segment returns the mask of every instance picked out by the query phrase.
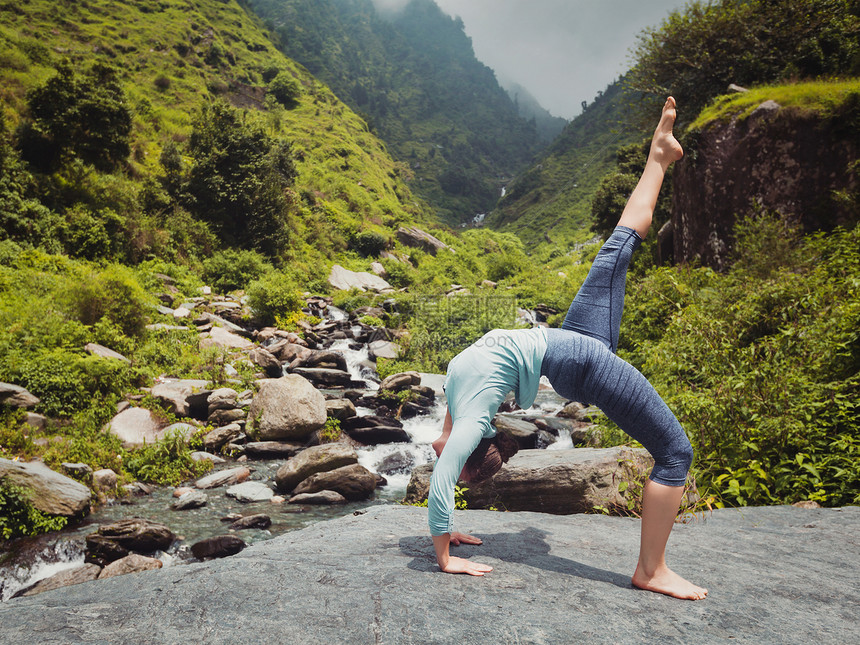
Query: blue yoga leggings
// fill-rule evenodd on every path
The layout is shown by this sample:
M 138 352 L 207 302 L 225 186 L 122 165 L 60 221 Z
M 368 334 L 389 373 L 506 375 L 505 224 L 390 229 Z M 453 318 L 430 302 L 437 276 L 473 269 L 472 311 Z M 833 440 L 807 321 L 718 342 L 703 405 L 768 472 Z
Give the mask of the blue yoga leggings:
M 679 422 L 653 387 L 638 370 L 615 354 L 623 311 L 627 269 L 632 255 L 641 243 L 641 237 L 632 229 L 618 225 L 603 246 L 594 261 L 587 277 L 575 298 L 560 329 L 547 329 L 547 349 L 542 362 L 541 374 L 547 376 L 556 392 L 569 399 L 598 406 L 610 419 L 647 449 L 656 461 L 649 479 L 664 485 L 683 486 L 693 457 L 692 447 Z

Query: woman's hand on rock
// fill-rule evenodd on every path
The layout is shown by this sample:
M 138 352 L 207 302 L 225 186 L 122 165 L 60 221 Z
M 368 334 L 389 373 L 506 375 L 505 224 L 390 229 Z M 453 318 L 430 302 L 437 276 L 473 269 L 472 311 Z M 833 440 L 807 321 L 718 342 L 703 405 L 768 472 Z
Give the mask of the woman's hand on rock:
M 443 572 L 455 574 L 467 574 L 475 576 L 481 576 L 493 570 L 491 566 L 461 558 L 460 557 L 449 557 L 445 567 L 441 567 Z
M 450 544 L 456 546 L 463 544 L 481 545 L 482 541 L 480 538 L 466 534 L 455 532 L 450 533 Z

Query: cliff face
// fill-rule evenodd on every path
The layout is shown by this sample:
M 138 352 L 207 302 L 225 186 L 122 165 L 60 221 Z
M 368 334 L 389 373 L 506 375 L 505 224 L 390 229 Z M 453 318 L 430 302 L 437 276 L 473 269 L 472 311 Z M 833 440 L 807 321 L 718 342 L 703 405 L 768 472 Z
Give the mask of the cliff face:
M 855 194 L 859 186 L 857 162 L 860 151 L 857 104 L 844 106 L 839 115 L 829 118 L 791 108 L 784 108 L 770 99 L 762 103 L 746 118 L 735 117 L 728 121 L 715 121 L 688 137 L 686 157 L 675 168 L 673 176 L 673 246 L 675 262 L 689 262 L 698 258 L 705 265 L 718 269 L 725 267 L 732 250 L 732 232 L 735 221 L 759 207 L 766 211 L 775 211 L 809 231 L 831 229 L 835 226 L 857 221 L 857 205 L 837 197 L 837 190 Z

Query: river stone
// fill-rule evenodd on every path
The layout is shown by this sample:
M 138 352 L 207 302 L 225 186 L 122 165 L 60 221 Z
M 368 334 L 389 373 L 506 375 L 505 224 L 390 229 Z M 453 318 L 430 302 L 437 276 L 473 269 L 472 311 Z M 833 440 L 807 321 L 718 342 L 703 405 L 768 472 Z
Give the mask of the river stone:
M 390 284 L 379 276 L 366 272 L 356 272 L 346 269 L 338 264 L 334 264 L 329 275 L 328 280 L 329 284 L 336 289 L 348 291 L 353 288 L 363 291 L 370 289 L 378 291 L 392 288 Z
M 109 538 L 101 536 L 97 533 L 86 536 L 85 541 L 86 546 L 85 557 L 85 562 L 105 566 L 109 563 L 127 556 L 130 551 L 128 549 Z
M 239 538 L 229 535 L 223 536 L 216 536 L 199 541 L 191 546 L 192 553 L 197 559 L 202 560 L 227 557 L 235 554 L 246 548 L 247 544 Z
M 230 485 L 242 482 L 250 476 L 250 469 L 241 466 L 214 472 L 196 481 L 195 486 L 199 489 L 207 489 L 219 487 L 225 485 Z
M 287 374 L 280 378 L 261 381 L 259 391 L 252 401 L 248 415 L 248 429 L 255 440 L 280 440 L 305 439 L 314 431 L 323 426 L 327 418 L 324 396 L 304 378 L 296 374 Z
M 246 417 L 246 412 L 241 409 L 232 409 L 228 410 L 222 409 L 213 411 L 208 419 L 209 423 L 214 425 L 221 426 L 232 424 L 236 422 L 244 420 Z
M 103 568 L 98 576 L 100 580 L 116 576 L 139 572 L 148 570 L 161 568 L 163 564 L 160 560 L 133 553 L 125 557 L 115 561 L 109 564 Z
M 243 337 L 229 331 L 221 327 L 214 326 L 209 333 L 203 334 L 200 343 L 200 347 L 203 348 L 212 346 L 226 349 L 249 350 L 255 347 L 254 343 Z
M 27 411 L 25 415 L 23 423 L 30 426 L 35 430 L 42 432 L 46 430 L 48 418 L 43 415 Z
M 351 385 L 352 381 L 352 377 L 349 372 L 330 368 L 312 368 L 298 367 L 291 369 L 292 373 L 299 375 L 307 379 L 314 384 L 326 387 L 347 387 Z
M 358 456 L 354 448 L 342 443 L 327 443 L 305 449 L 289 460 L 279 468 L 276 474 L 276 483 L 278 490 L 285 492 L 291 491 L 301 482 L 313 474 L 331 470 L 352 464 L 357 464 Z
M 117 414 L 107 425 L 108 431 L 119 438 L 125 448 L 133 448 L 157 442 L 163 435 L 162 429 L 163 425 L 148 409 L 139 407 L 130 407 Z
M 177 537 L 168 527 L 163 524 L 142 518 L 135 517 L 100 526 L 97 531 L 97 535 L 111 540 L 130 551 L 143 552 L 150 552 L 158 550 L 166 550 Z
M 90 481 L 92 480 L 93 469 L 87 464 L 78 462 L 76 463 L 63 462 L 61 466 L 67 475 L 74 475 L 78 478 Z
M 89 343 L 85 345 L 84 350 L 88 353 L 92 355 L 104 358 L 123 361 L 127 363 L 131 363 L 129 359 L 118 352 L 96 343 Z
M 289 500 L 290 504 L 333 505 L 346 503 L 348 500 L 342 495 L 336 491 L 332 490 L 322 490 L 314 493 L 303 493 L 292 496 Z
M 414 467 L 415 461 L 414 457 L 410 454 L 401 452 L 396 452 L 383 458 L 376 468 L 377 472 L 384 475 L 389 475 L 409 472 Z
M 226 489 L 225 494 L 236 499 L 241 502 L 246 503 L 269 501 L 274 495 L 273 490 L 267 485 L 261 482 L 253 481 L 247 481 L 242 483 L 234 485 Z
M 92 478 L 94 487 L 99 490 L 108 491 L 116 489 L 118 479 L 116 473 L 111 469 L 101 469 L 94 472 Z
M 390 375 L 384 379 L 379 385 L 379 390 L 399 391 L 408 388 L 413 385 L 420 385 L 421 381 L 420 375 L 415 371 L 409 371 Z
M 247 442 L 244 446 L 245 454 L 250 457 L 259 458 L 264 457 L 269 458 L 278 457 L 287 458 L 295 455 L 305 448 L 302 444 L 290 442 L 262 441 L 264 442 Z
M 644 481 L 654 463 L 646 450 L 621 447 L 600 449 L 588 448 L 576 448 L 557 450 L 521 450 L 492 478 L 479 484 L 469 483 L 464 485 L 468 489 L 464 496 L 471 508 L 487 507 L 493 505 L 511 511 L 535 511 L 557 514 L 585 513 L 593 511 L 598 507 L 626 506 L 627 495 L 635 493 L 632 486 L 630 492 L 619 492 L 619 483 L 629 480 L 628 473 L 632 469 Z M 420 467 L 414 470 L 407 491 L 407 501 L 416 502 L 425 499 L 432 468 Z
M 498 431 L 504 432 L 513 438 L 521 449 L 533 449 L 537 447 L 538 433 L 539 429 L 534 423 L 527 421 L 516 415 L 496 414 L 492 422 Z
M 356 416 L 356 412 L 355 405 L 347 398 L 339 398 L 337 399 L 331 399 L 326 401 L 326 410 L 329 417 L 341 420 L 351 417 Z
M 161 402 L 168 411 L 180 417 L 190 417 L 191 413 L 187 397 L 194 393 L 206 390 L 207 381 L 200 379 L 181 379 L 159 383 L 151 388 L 150 394 Z
M 376 340 L 368 344 L 368 353 L 369 357 L 372 361 L 376 361 L 378 358 L 382 358 L 394 360 L 400 355 L 400 346 L 393 342 L 385 340 Z
M 49 577 L 41 580 L 30 586 L 17 592 L 13 597 L 23 597 L 36 595 L 43 592 L 84 582 L 97 579 L 103 567 L 96 564 L 87 563 L 80 566 L 64 570 Z
M 91 495 L 90 489 L 78 482 L 49 468 L 39 461 L 27 462 L 17 462 L 0 458 L 0 478 L 8 478 L 12 483 L 33 490 L 32 504 L 39 510 L 50 515 L 75 516 L 85 514 L 89 510 Z
M 191 490 L 178 497 L 179 498 L 170 505 L 171 509 L 176 510 L 187 510 L 205 506 L 208 502 L 208 497 L 202 490 Z
M 214 465 L 225 463 L 225 459 L 217 455 L 208 452 L 202 451 L 195 451 L 191 453 L 191 459 L 195 461 L 201 461 L 206 460 L 211 461 Z
M 278 358 L 264 348 L 256 348 L 249 353 L 249 359 L 256 365 L 265 371 L 270 378 L 275 378 L 280 377 L 283 373 L 283 368 Z
M 188 423 L 178 422 L 169 425 L 161 430 L 161 436 L 163 437 L 169 434 L 181 434 L 186 442 L 197 432 L 199 428 Z
M 12 407 L 23 408 L 29 408 L 33 407 L 39 403 L 40 399 L 21 386 L 3 382 L 0 382 L 0 404 Z
M 223 409 L 230 409 L 235 408 L 238 397 L 238 393 L 233 388 L 217 388 L 211 392 L 207 399 L 208 413 L 210 414 L 216 410 Z
M 338 492 L 347 499 L 352 501 L 365 499 L 371 496 L 377 485 L 377 477 L 364 467 L 358 464 L 352 464 L 324 472 L 319 472 L 302 481 L 294 490 L 295 495 L 303 493 L 313 493 L 325 490 L 332 490 Z
M 411 442 L 411 438 L 407 432 L 403 429 L 395 426 L 375 425 L 375 426 L 351 428 L 345 430 L 350 438 L 364 445 L 375 445 L 393 443 L 406 443 Z
M 271 518 L 265 514 L 253 514 L 255 515 L 244 516 L 234 521 L 229 527 L 231 530 L 258 529 L 266 529 L 270 527 L 272 523 Z

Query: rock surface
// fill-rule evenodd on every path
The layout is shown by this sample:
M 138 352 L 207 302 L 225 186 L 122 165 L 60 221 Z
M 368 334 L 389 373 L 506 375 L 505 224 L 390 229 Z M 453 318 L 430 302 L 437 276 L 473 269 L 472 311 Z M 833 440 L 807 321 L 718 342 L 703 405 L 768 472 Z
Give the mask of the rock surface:
M 6 642 L 32 642 L 35 633 L 41 642 L 112 642 L 159 643 L 170 642 L 319 644 L 340 643 L 626 643 L 657 639 L 662 643 L 847 643 L 860 641 L 860 595 L 854 563 L 860 556 L 860 508 L 810 509 L 779 507 L 718 510 L 695 522 L 676 525 L 670 540 L 671 563 L 680 574 L 711 589 L 708 599 L 693 603 L 633 589 L 628 581 L 638 552 L 639 520 L 591 515 L 563 517 L 532 513 L 456 512 L 455 525 L 482 538 L 484 545 L 455 547 L 456 554 L 490 564 L 495 570 L 483 578 L 439 574 L 426 525 L 426 509 L 379 505 L 362 514 L 321 523 L 255 545 L 228 559 L 173 567 L 69 587 L 0 604 L 0 622 Z M 243 597 L 254 601 L 237 602 L 237 580 Z
M 326 414 L 325 397 L 304 378 L 295 374 L 288 374 L 280 378 L 261 381 L 259 391 L 252 401 L 248 415 L 248 428 L 256 440 L 303 440 L 311 433 L 325 424 Z
M 74 516 L 85 513 L 89 510 L 91 493 L 87 487 L 72 479 L 50 469 L 41 462 L 17 462 L 0 458 L 0 476 L 7 477 L 15 484 L 33 490 L 33 505 L 42 512 L 55 515 Z
M 130 407 L 117 414 L 108 424 L 109 431 L 121 440 L 125 448 L 132 448 L 154 443 L 163 436 L 163 424 L 159 422 L 150 410 L 140 407 Z

